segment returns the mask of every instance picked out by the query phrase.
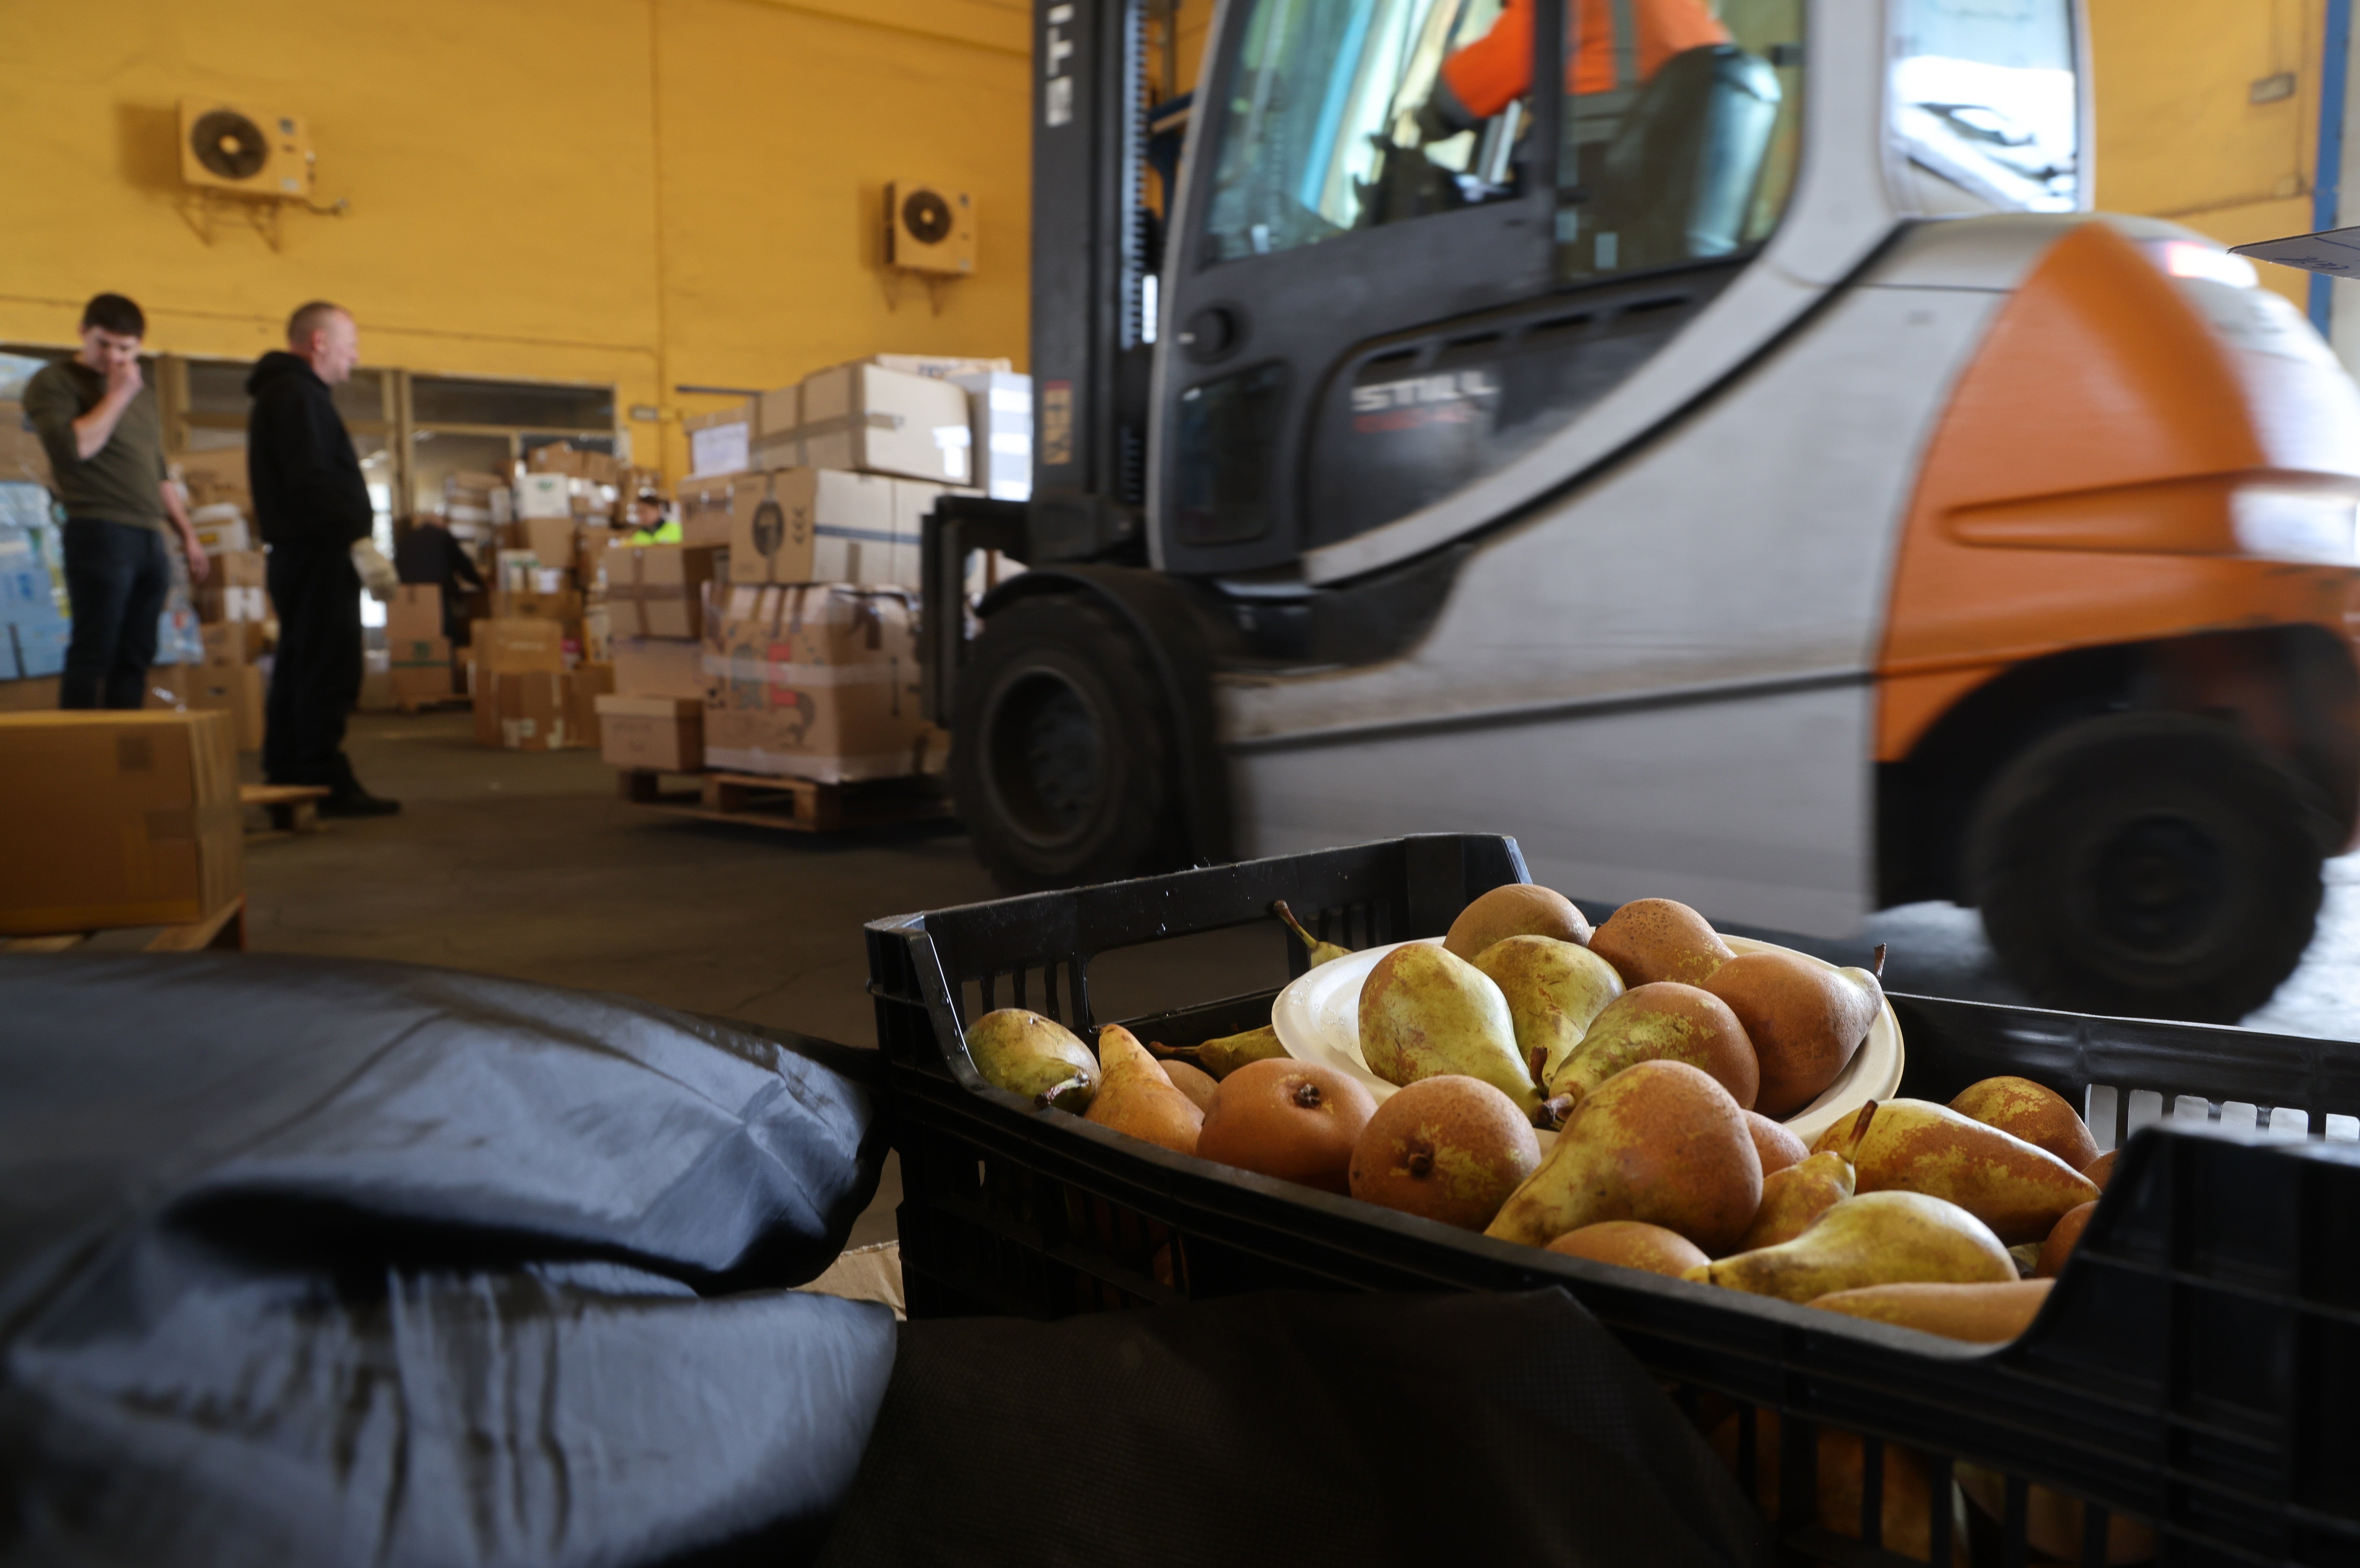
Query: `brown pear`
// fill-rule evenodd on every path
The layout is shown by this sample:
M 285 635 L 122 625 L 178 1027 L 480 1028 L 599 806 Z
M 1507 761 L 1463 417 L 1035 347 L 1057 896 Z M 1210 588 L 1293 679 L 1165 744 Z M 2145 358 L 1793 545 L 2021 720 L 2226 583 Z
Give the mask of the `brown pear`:
M 1343 1194 L 1349 1192 L 1348 1173 L 1354 1145 L 1378 1106 L 1360 1081 L 1336 1068 L 1289 1059 L 1250 1062 L 1219 1082 L 1213 1107 L 1206 1113 L 1195 1149 L 1199 1157 L 1273 1177 Z
M 2075 1171 L 2081 1171 L 2099 1157 L 2093 1137 L 2079 1114 L 2064 1097 L 2038 1083 L 2017 1076 L 2000 1076 L 1982 1080 L 1956 1095 L 1950 1107 L 1971 1118 L 1999 1128 L 2051 1153 Z
M 2041 1242 L 2066 1212 L 2099 1196 L 2096 1185 L 2053 1155 L 2009 1134 L 1929 1101 L 1897 1099 L 1869 1103 L 1852 1117 L 1840 1119 L 1819 1142 L 1852 1160 L 1860 1192 L 1916 1192 L 1948 1200 L 1970 1211 L 2008 1245 Z
M 1810 1105 L 1833 1083 L 1863 1042 L 1882 1007 L 1882 994 L 1866 970 L 1838 972 L 1794 953 L 1762 951 L 1735 956 L 1717 969 L 1703 986 L 1730 1006 L 1752 1042 L 1759 1062 L 1760 1086 L 1754 1107 L 1774 1119 L 1791 1116 Z
M 1471 1230 L 1481 1230 L 1540 1162 L 1539 1145 L 1529 1117 L 1510 1096 L 1483 1081 L 1457 1073 L 1420 1079 L 1380 1104 L 1353 1147 L 1349 1179 L 1352 1197 Z
M 1515 935 L 1540 935 L 1586 947 L 1593 934 L 1589 921 L 1564 895 L 1533 884 L 1509 884 L 1489 890 L 1470 903 L 1452 923 L 1443 946 L 1456 956 L 1472 962 L 1491 944 Z
M 2094 1201 L 2078 1206 L 2060 1217 L 2041 1246 L 2034 1270 L 2035 1278 L 2052 1279 L 2060 1273 L 2075 1247 L 2097 1205 Z
M 1616 968 L 1627 987 L 1667 980 L 1699 985 L 1735 954 L 1704 918 L 1689 906 L 1666 898 L 1642 898 L 1624 904 L 1592 933 L 1589 946 Z
M 2105 1189 L 2115 1165 L 2119 1149 L 2107 1151 L 2081 1168 L 2081 1173 L 2102 1191 Z
M 1855 1195 L 1852 1168 L 1841 1156 L 1831 1152 L 1810 1156 L 1802 1162 L 1765 1177 L 1762 1204 L 1738 1247 L 1741 1252 L 1779 1245 L 1798 1236 L 1835 1204 Z
M 1784 1125 L 1752 1109 L 1746 1113 L 1749 1130 L 1753 1136 L 1766 1180 L 1770 1174 L 1803 1161 L 1811 1152 L 1799 1138 Z
M 1679 1278 L 1689 1269 L 1708 1263 L 1708 1257 L 1686 1237 L 1663 1227 L 1637 1221 L 1604 1221 L 1571 1231 L 1548 1243 L 1547 1251 Z
M 1687 1278 L 1750 1293 L 1804 1302 L 1838 1290 L 1913 1280 L 1960 1283 L 2014 1281 L 2019 1277 L 2015 1262 L 1988 1227 L 1954 1203 L 1914 1192 L 1888 1192 L 1864 1194 L 1838 1203 L 1793 1241 L 1720 1258 Z
M 1950 1568 L 1966 1563 L 1967 1534 L 1962 1508 L 1955 1493 L 1946 1486 L 1938 1498 L 1928 1465 L 1917 1452 L 1890 1443 L 1883 1444 L 1878 1511 L 1882 1549 L 1924 1564 L 1932 1561 L 1932 1509 L 1939 1505 L 1950 1510 Z M 1866 1447 L 1857 1433 L 1823 1426 L 1818 1433 L 1815 1472 L 1817 1524 L 1830 1534 L 1859 1540 L 1866 1490 Z M 1757 1506 L 1771 1523 L 1778 1521 L 1780 1504 L 1780 1422 L 1775 1411 L 1756 1410 L 1751 1490 Z M 1739 1473 L 1741 1415 L 1732 1415 L 1713 1431 L 1710 1444 L 1743 1487 L 1748 1478 Z
M 1219 1083 L 1208 1073 L 1183 1060 L 1166 1060 L 1160 1062 L 1169 1081 L 1203 1111 L 1209 1114 Z
M 1974 1343 L 2002 1343 L 2012 1340 L 2027 1328 L 2047 1300 L 2051 1283 L 2047 1279 L 1985 1283 L 1907 1282 L 1859 1288 L 1823 1295 L 1808 1303 L 1814 1308 Z
M 2081 1501 L 2039 1484 L 2027 1486 L 2025 1500 L 2026 1541 L 2036 1552 L 2035 1563 L 2085 1563 L 2086 1521 Z M 2102 1563 L 2112 1566 L 2150 1563 L 2159 1554 L 2159 1538 L 2151 1527 L 2117 1513 L 2109 1513 Z M 1961 1461 L 1953 1470 L 1962 1496 L 1998 1525 L 2007 1518 L 2006 1478 L 2002 1475 Z
M 1672 1229 L 1710 1255 L 1735 1244 L 1759 1207 L 1762 1187 L 1759 1160 L 1742 1110 L 1717 1080 L 1684 1062 L 1642 1062 L 1606 1081 L 1577 1108 L 1537 1170 L 1508 1200 L 1485 1234 L 1541 1247 L 1568 1232 L 1607 1220 L 1638 1220 Z
M 1645 1060 L 1682 1061 L 1701 1069 L 1721 1083 L 1743 1110 L 1753 1108 L 1759 1083 L 1754 1051 L 1732 1010 L 1710 992 L 1678 982 L 1655 982 L 1635 986 L 1605 1005 L 1589 1023 L 1579 1041 L 1553 1070 L 1544 1086 L 1550 1096 L 1564 1096 L 1574 1105 L 1619 1072 Z
M 1103 1076 L 1085 1119 L 1180 1153 L 1194 1153 L 1205 1114 L 1172 1083 L 1163 1067 L 1122 1025 L 1109 1025 L 1099 1030 L 1098 1048 Z

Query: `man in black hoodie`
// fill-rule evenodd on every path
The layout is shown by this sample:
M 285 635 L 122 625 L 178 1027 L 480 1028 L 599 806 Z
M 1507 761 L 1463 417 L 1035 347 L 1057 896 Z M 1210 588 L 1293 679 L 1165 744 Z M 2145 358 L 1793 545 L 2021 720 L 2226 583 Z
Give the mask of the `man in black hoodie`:
M 267 578 L 281 629 L 268 701 L 264 768 L 270 783 L 324 785 L 333 792 L 320 809 L 327 815 L 363 816 L 398 812 L 399 804 L 370 795 L 359 783 L 341 748 L 347 717 L 358 700 L 363 673 L 359 576 L 350 551 L 373 530 L 373 509 L 350 437 L 333 404 L 331 388 L 346 381 L 357 362 L 357 331 L 348 312 L 316 300 L 296 310 L 288 325 L 289 350 L 265 354 L 249 378 L 248 467 L 257 519 L 269 552 Z

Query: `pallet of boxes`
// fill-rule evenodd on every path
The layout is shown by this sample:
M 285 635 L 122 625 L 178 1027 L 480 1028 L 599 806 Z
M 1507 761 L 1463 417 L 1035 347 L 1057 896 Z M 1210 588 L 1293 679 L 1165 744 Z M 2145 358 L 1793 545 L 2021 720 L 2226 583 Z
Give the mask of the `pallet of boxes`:
M 720 416 L 701 416 L 688 430 L 698 472 L 679 487 L 684 544 L 610 552 L 609 614 L 616 629 L 616 695 L 602 700 L 607 760 L 619 768 L 626 798 L 727 820 L 815 832 L 942 814 L 947 736 L 922 714 L 916 634 L 923 518 L 945 490 L 975 490 L 978 410 L 990 408 L 952 376 L 1011 377 L 1005 361 L 875 361 L 831 366 Z M 694 635 L 663 636 L 625 606 L 686 604 L 687 586 L 708 570 L 694 558 L 726 539 L 725 564 L 704 587 Z M 694 804 L 660 791 L 659 774 L 689 771 L 705 768 Z M 744 464 L 736 473 L 706 470 L 732 461 Z
M 181 487 L 192 526 L 209 561 L 204 581 L 183 585 L 179 572 L 159 629 L 158 660 L 150 673 L 150 705 L 226 713 L 237 750 L 260 751 L 266 735 L 267 665 L 275 637 L 275 617 L 267 589 L 266 557 L 255 530 L 243 445 L 178 453 L 168 460 L 171 474 Z
M 534 448 L 513 488 L 513 520 L 501 526 L 487 615 L 472 623 L 471 672 L 476 738 L 481 745 L 521 750 L 595 749 L 600 742 L 595 698 L 612 690 L 612 667 L 606 657 L 599 554 L 617 506 L 620 480 L 629 473 L 610 455 L 557 444 Z

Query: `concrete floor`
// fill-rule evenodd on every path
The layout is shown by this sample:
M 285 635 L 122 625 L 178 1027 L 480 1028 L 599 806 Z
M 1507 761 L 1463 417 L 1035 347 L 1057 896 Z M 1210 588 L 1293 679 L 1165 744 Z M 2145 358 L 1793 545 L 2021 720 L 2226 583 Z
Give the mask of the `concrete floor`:
M 322 834 L 257 844 L 248 860 L 250 942 L 258 951 L 404 960 L 608 992 L 867 1046 L 875 1043 L 861 924 L 879 916 L 990 898 L 995 891 L 955 826 L 940 824 L 837 839 L 665 818 L 618 800 L 611 773 L 592 752 L 519 753 L 476 747 L 466 713 L 357 716 L 348 748 L 366 785 L 405 804 L 398 818 L 332 822 Z M 1092 966 L 1092 994 L 1104 1017 L 1126 1017 L 1283 983 L 1283 949 L 1271 933 L 1249 929 L 1106 955 Z M 1998 972 L 1972 912 L 1930 903 L 1880 913 L 1863 943 L 1835 944 L 1761 932 L 1847 963 L 1863 962 L 1868 943 L 1888 942 L 1887 982 L 1895 989 L 1999 1001 L 2024 1000 Z M 2303 966 L 2248 1027 L 2349 1040 L 2360 1039 L 2360 855 L 2333 862 L 2320 933 Z M 899 1172 L 890 1167 L 877 1200 L 852 1236 L 856 1246 L 892 1236 Z

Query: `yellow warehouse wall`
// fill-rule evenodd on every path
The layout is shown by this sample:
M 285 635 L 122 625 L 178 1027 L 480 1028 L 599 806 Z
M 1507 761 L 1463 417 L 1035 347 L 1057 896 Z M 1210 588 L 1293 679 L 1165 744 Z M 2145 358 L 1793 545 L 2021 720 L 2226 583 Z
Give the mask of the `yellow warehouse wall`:
M 881 351 L 1024 356 L 1027 314 L 1028 10 L 1022 0 L 412 0 L 395 7 L 346 0 L 262 0 L 201 7 L 158 0 L 82 0 L 77 5 L 0 5 L 0 145 L 9 146 L 9 240 L 0 257 L 0 341 L 71 343 L 82 299 L 103 288 L 132 294 L 150 315 L 149 346 L 167 353 L 248 357 L 276 343 L 288 310 L 309 297 L 334 298 L 356 314 L 366 363 L 423 371 L 614 383 L 620 407 L 651 403 L 694 413 L 726 400 L 671 396 L 675 385 L 775 387 L 824 365 Z M 320 200 L 349 199 L 342 218 L 287 211 L 279 252 L 233 212 L 206 244 L 183 214 L 176 106 L 180 96 L 213 96 L 305 116 L 318 154 Z M 880 270 L 882 186 L 897 177 L 950 181 L 978 201 L 978 276 L 940 287 L 940 314 L 915 279 L 892 302 Z M 632 424 L 636 451 L 685 469 L 678 425 Z

